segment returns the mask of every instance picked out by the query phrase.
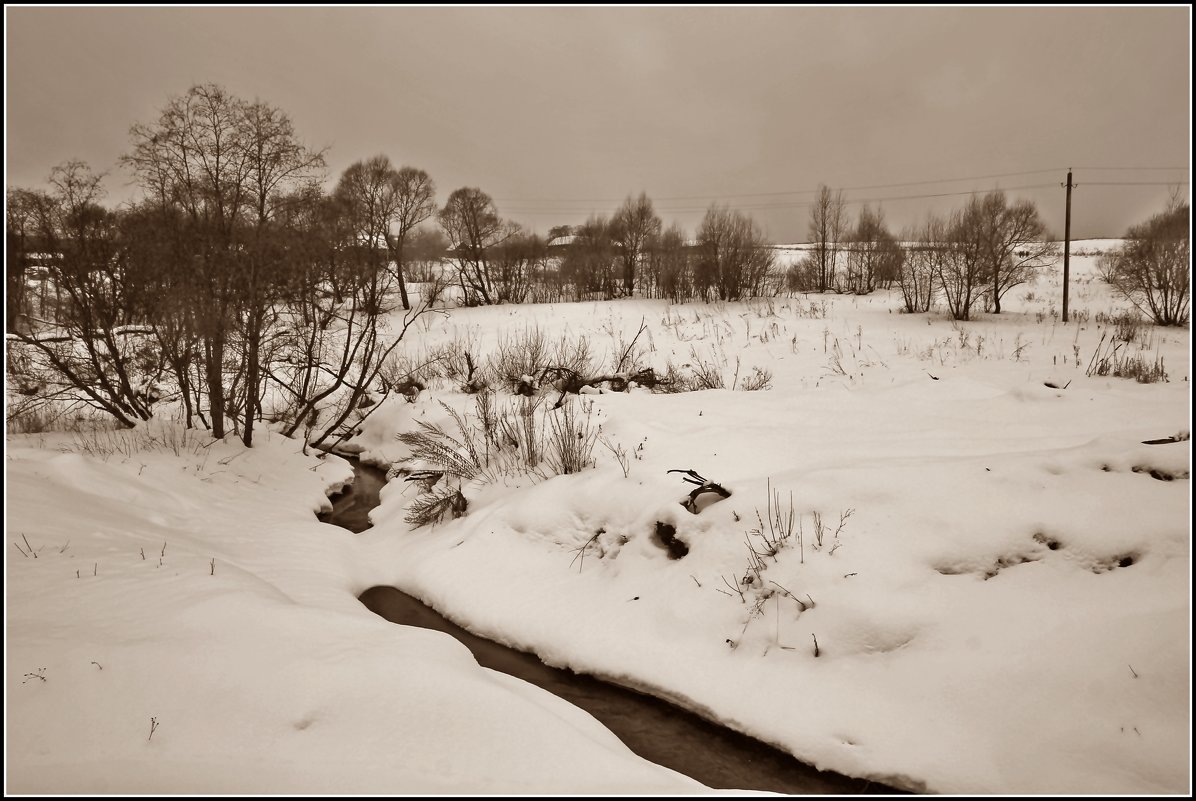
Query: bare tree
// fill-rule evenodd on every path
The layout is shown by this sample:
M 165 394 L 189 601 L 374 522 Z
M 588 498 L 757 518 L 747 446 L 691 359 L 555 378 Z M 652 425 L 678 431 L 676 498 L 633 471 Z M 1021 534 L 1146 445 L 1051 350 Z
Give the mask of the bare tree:
M 38 193 L 32 190 L 9 187 L 6 192 L 6 330 L 12 331 L 21 326 L 27 325 L 27 318 L 30 308 L 28 297 L 28 287 L 35 253 L 40 253 L 37 234 L 38 210 L 42 200 Z
M 547 257 L 546 243 L 542 238 L 528 233 L 515 223 L 507 223 L 507 232 L 500 243 L 490 248 L 488 259 L 491 282 L 497 302 L 521 303 L 526 300 L 533 285 L 544 269 Z
M 642 192 L 637 198 L 628 197 L 615 213 L 611 221 L 611 236 L 617 247 L 618 256 L 622 266 L 623 292 L 629 296 L 633 294 L 637 272 L 645 256 L 645 251 L 649 240 L 660 232 L 662 225 L 660 218 L 656 215 L 651 201 L 646 194 Z
M 396 172 L 388 157 L 379 155 L 366 160 L 354 162 L 342 174 L 333 193 L 341 203 L 356 234 L 356 241 L 353 246 L 358 255 L 368 261 L 378 270 L 384 270 L 389 256 L 388 236 L 399 205 L 399 200 L 395 182 Z
M 573 287 L 575 299 L 580 301 L 598 295 L 606 299 L 614 297 L 616 284 L 615 273 L 615 264 L 617 257 L 617 247 L 613 239 L 611 223 L 603 215 L 592 215 L 585 223 L 575 228 L 574 240 L 566 251 L 561 268 L 562 275 Z
M 179 369 L 198 362 L 204 366 L 213 435 L 224 436 L 226 418 L 230 418 L 247 446 L 252 445 L 254 421 L 260 415 L 262 346 L 273 325 L 275 284 L 283 280 L 285 247 L 274 222 L 281 200 L 297 187 L 321 177 L 324 153 L 310 150 L 297 139 L 289 116 L 265 102 L 245 102 L 214 83 L 194 86 L 183 96 L 170 99 L 154 124 L 135 124 L 131 130 L 132 150 L 122 160 L 132 169 L 173 240 L 169 247 L 156 246 L 158 255 L 172 257 L 159 265 L 161 281 L 186 291 L 180 296 L 191 308 L 166 308 L 167 349 L 190 343 L 202 353 L 170 360 Z M 183 337 L 177 326 L 184 321 L 195 328 L 196 338 Z M 153 240 L 143 228 L 139 235 L 142 245 Z M 188 386 L 186 376 L 179 374 L 182 387 Z
M 404 310 L 411 309 L 407 291 L 404 270 L 405 248 L 412 234 L 418 226 L 436 213 L 435 196 L 435 185 L 427 173 L 421 170 L 405 166 L 398 170 L 393 179 L 393 189 L 397 201 L 390 235 L 387 239 Z
M 235 410 L 227 408 L 225 363 L 230 334 L 236 329 L 237 275 L 245 259 L 237 233 L 244 223 L 247 203 L 252 196 L 250 183 L 251 155 L 245 135 L 245 103 L 215 84 L 194 85 L 184 96 L 170 99 L 155 124 L 136 124 L 131 128 L 132 151 L 121 160 L 131 168 L 151 200 L 164 208 L 175 206 L 183 212 L 180 234 L 189 238 L 179 263 L 162 265 L 163 270 L 188 271 L 194 315 L 204 364 L 213 436 L 224 437 L 226 415 L 235 417 Z
M 667 298 L 676 302 L 683 302 L 694 297 L 694 289 L 690 251 L 685 232 L 678 225 L 674 225 L 655 236 L 649 241 L 647 265 L 653 296 Z
M 985 269 L 992 282 L 991 295 L 994 313 L 1001 313 L 1001 299 L 1009 289 L 1033 280 L 1037 271 L 1055 259 L 1057 249 L 1051 241 L 1032 201 L 1024 199 L 1010 204 L 1003 191 L 997 190 L 986 194 L 979 203 L 979 216 L 976 234 L 981 237 L 986 264 Z
M 906 243 L 904 257 L 900 265 L 898 280 L 904 303 L 905 311 L 911 313 L 927 312 L 931 309 L 940 284 L 940 276 L 945 269 L 948 248 L 947 223 L 941 218 L 929 214 L 923 224 L 907 229 L 903 236 Z
M 989 264 L 985 233 L 986 227 L 984 210 L 980 198 L 973 197 L 964 209 L 954 212 L 945 232 L 945 245 L 936 264 L 940 284 L 950 312 L 955 320 L 969 320 L 975 303 L 982 299 L 990 286 L 988 268 Z
M 715 293 L 720 300 L 736 300 L 742 297 L 762 294 L 774 262 L 774 255 L 770 245 L 759 228 L 751 218 L 741 212 L 714 205 L 707 210 L 697 232 L 695 282 L 702 291 Z
M 375 389 L 384 394 L 387 390 L 379 380 L 385 363 L 414 321 L 430 308 L 426 298 L 404 315 L 396 330 L 385 320 L 390 310 L 386 298 L 392 293 L 395 276 L 391 271 L 379 268 L 377 248 L 360 243 L 362 226 L 349 202 L 340 194 L 329 198 L 313 192 L 295 199 L 292 213 L 298 217 L 289 227 L 288 255 L 298 267 L 291 272 L 291 284 L 285 296 L 286 315 L 290 324 L 282 328 L 287 333 L 282 349 L 290 358 L 267 366 L 267 377 L 285 397 L 282 416 L 288 422 L 283 432 L 290 437 L 301 430 L 317 448 L 342 431 L 356 410 L 376 398 L 366 399 Z
M 237 306 L 245 383 L 241 437 L 247 447 L 252 445 L 255 418 L 261 414 L 263 345 L 277 319 L 279 307 L 276 301 L 280 289 L 287 281 L 286 273 L 293 265 L 287 254 L 286 236 L 276 219 L 279 205 L 321 175 L 324 165 L 324 152 L 314 152 L 297 140 L 291 120 L 283 111 L 260 101 L 243 106 L 242 134 L 246 151 L 248 192 L 252 215 L 243 264 L 236 277 Z
M 187 264 L 193 257 L 193 239 L 189 234 L 184 213 L 178 208 L 148 201 L 131 206 L 122 216 L 122 240 L 125 245 L 124 256 L 137 281 L 155 289 L 154 301 L 146 315 L 166 371 L 175 381 L 183 407 L 185 424 L 189 429 L 197 418 L 206 427 L 210 426 L 202 411 L 202 398 L 207 389 L 196 318 L 197 276 L 191 271 L 169 266 Z
M 81 161 L 71 161 L 54 168 L 49 177 L 51 193 L 27 192 L 21 197 L 30 204 L 28 222 L 44 250 L 42 265 L 63 298 L 50 320 L 31 320 L 31 325 L 8 330 L 8 339 L 24 347 L 22 358 L 11 360 L 34 371 L 30 378 L 46 385 L 45 395 L 91 406 L 107 413 L 127 427 L 152 415 L 152 403 L 144 385 L 157 366 L 140 351 L 144 332 L 133 325 L 135 310 L 146 307 L 146 299 L 140 295 L 149 288 L 132 276 L 124 260 L 117 215 L 98 204 L 103 195 L 102 178 Z
M 502 221 L 490 196 L 478 188 L 464 187 L 453 191 L 439 215 L 439 219 L 451 243 L 452 256 L 458 266 L 458 276 L 467 305 L 490 304 L 496 302 L 497 296 L 490 273 L 489 250 L 503 241 L 514 232 Z
M 1190 267 L 1190 206 L 1176 197 L 1165 211 L 1129 229 L 1122 245 L 1101 257 L 1099 265 L 1103 278 L 1138 308 L 1149 315 L 1159 325 L 1184 325 L 1189 321 L 1191 284 Z
M 878 208 L 874 211 L 867 203 L 861 211 L 856 224 L 848 236 L 849 241 L 843 287 L 848 291 L 857 294 L 869 294 L 881 283 L 890 284 L 898 275 L 903 253 L 885 224 L 883 210 Z
M 843 239 L 848 223 L 843 194 L 841 190 L 833 193 L 831 189 L 825 185 L 820 185 L 817 198 L 811 208 L 808 235 L 813 247 L 810 254 L 818 280 L 818 290 L 824 292 L 836 287 L 836 264 L 840 243 Z

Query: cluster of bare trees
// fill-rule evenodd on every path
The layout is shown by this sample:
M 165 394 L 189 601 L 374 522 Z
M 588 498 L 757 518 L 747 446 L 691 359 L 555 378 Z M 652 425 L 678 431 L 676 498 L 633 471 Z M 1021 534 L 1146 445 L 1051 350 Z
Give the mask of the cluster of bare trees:
M 1030 282 L 1039 270 L 1056 258 L 1057 248 L 1050 238 L 1034 204 L 1028 200 L 1010 201 L 1003 191 L 997 190 L 979 196 L 973 196 L 965 206 L 944 218 L 931 215 L 921 224 L 906 231 L 905 258 L 898 275 L 906 310 L 912 312 L 927 311 L 940 293 L 952 318 L 967 321 L 979 303 L 985 311 L 1000 313 L 1002 299 L 1011 288 Z
M 123 159 L 145 194 L 142 200 L 118 211 L 102 207 L 102 178 L 75 161 L 54 169 L 50 192 L 10 189 L 7 220 L 10 292 L 6 308 L 11 369 L 44 393 L 99 408 L 127 425 L 149 417 L 162 384 L 177 390 L 188 425 L 203 424 L 221 438 L 229 423 L 249 446 L 266 397 L 289 433 L 318 427 L 316 444 L 332 435 L 377 385 L 383 361 L 423 306 L 412 309 L 394 331 L 386 323 L 396 289 L 404 308 L 411 308 L 403 279 L 404 249 L 415 227 L 434 213 L 434 185 L 422 170 L 395 169 L 384 156 L 351 165 L 330 195 L 321 189 L 325 154 L 300 142 L 286 113 L 261 101 L 247 102 L 210 83 L 169 100 L 155 121 L 132 126 L 130 151 Z M 56 289 L 56 304 L 33 311 L 27 289 L 34 269 Z
M 637 292 L 644 297 L 665 298 L 678 302 L 694 300 L 732 299 L 776 293 L 779 288 L 775 273 L 773 250 L 757 224 L 746 214 L 715 205 L 708 209 L 692 241 L 676 224 L 665 229 L 646 194 L 636 198 L 629 197 L 611 219 L 594 215 L 583 224 L 570 229 L 570 240 L 560 260 L 558 276 L 562 291 L 574 299 L 607 299 Z
M 1029 200 L 1010 201 L 1000 189 L 972 198 L 964 207 L 945 217 L 931 215 L 918 225 L 905 229 L 900 241 L 888 230 L 882 210 L 864 206 L 853 226 L 848 216 L 843 194 L 822 186 L 811 208 L 808 232 L 811 244 L 802 259 L 791 267 L 786 280 L 790 291 L 830 291 L 863 294 L 898 283 L 907 312 L 927 312 L 940 296 L 955 319 L 967 320 L 978 305 L 999 314 L 1002 299 L 1011 288 L 1026 283 L 1056 255 L 1035 205 Z
M 1102 276 L 1121 294 L 1160 325 L 1184 325 L 1189 321 L 1191 284 L 1190 271 L 1190 206 L 1175 197 L 1165 211 L 1129 229 L 1122 246 L 1104 255 L 1099 263 Z

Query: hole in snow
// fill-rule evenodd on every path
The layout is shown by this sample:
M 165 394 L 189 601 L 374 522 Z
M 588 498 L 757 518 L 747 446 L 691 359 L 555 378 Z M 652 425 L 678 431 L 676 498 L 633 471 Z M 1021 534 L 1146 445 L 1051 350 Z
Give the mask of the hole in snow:
M 1033 536 L 1034 541 L 1046 546 L 1051 551 L 1057 550 L 1062 546 L 1060 542 L 1042 532 L 1036 532 Z
M 1135 465 L 1131 470 L 1136 473 L 1146 473 L 1156 480 L 1165 481 L 1172 481 L 1178 478 L 1183 479 L 1188 478 L 1188 473 L 1184 471 L 1173 472 L 1162 468 L 1151 467 L 1147 465 Z
M 1099 561 L 1092 565 L 1090 569 L 1093 573 L 1098 574 L 1104 573 L 1119 568 L 1126 568 L 1134 565 L 1141 558 L 1141 554 L 1131 552 Z
M 670 559 L 680 559 L 688 554 L 689 548 L 687 544 L 676 538 L 676 529 L 672 524 L 656 521 L 653 539 L 656 543 L 667 550 Z

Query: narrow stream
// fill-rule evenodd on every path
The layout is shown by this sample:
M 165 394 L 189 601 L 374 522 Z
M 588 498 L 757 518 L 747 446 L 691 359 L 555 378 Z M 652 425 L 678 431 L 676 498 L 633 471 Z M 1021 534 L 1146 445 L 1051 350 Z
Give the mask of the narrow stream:
M 592 714 L 639 756 L 687 775 L 712 788 L 758 790 L 792 794 L 892 794 L 901 792 L 885 785 L 818 770 L 765 743 L 723 727 L 665 701 L 588 676 L 544 665 L 535 655 L 515 650 L 478 636 L 448 620 L 418 600 L 394 588 L 378 586 L 368 589 L 358 598 L 371 611 L 394 623 L 432 629 L 449 634 L 467 646 L 481 665 L 535 684 Z M 358 533 L 370 526 L 367 512 L 379 503 L 378 493 L 385 480 L 384 471 L 354 461 L 355 483 L 347 490 L 332 498 L 334 509 L 320 519 Z

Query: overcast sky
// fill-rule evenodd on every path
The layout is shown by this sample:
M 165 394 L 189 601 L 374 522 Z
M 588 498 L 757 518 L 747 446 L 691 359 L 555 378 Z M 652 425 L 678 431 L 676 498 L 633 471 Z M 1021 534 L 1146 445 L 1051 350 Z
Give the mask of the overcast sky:
M 197 83 L 216 82 L 243 98 L 266 100 L 289 113 L 301 138 L 313 146 L 329 146 L 329 182 L 352 162 L 380 153 L 430 173 L 442 202 L 458 186 L 478 186 L 495 198 L 501 213 L 540 231 L 614 209 L 626 194 L 647 191 L 664 219 L 694 228 L 709 203 L 720 200 L 750 212 L 777 242 L 805 239 L 810 192 L 821 183 L 845 188 L 848 201 L 879 200 L 895 229 L 932 209 L 943 212 L 967 197 L 910 198 L 999 187 L 1034 199 L 1054 232 L 1062 236 L 1065 168 L 1076 167 L 1072 236 L 1120 235 L 1126 226 L 1163 208 L 1172 182 L 1190 180 L 1191 11 L 1187 8 L 588 8 L 18 8 L 6 7 L 6 160 L 9 185 L 40 186 L 52 166 L 73 157 L 110 172 L 109 200 L 123 201 L 135 192 L 117 165 L 133 122 L 154 120 L 167 99 Z M 1114 185 L 1110 182 L 1158 182 L 1156 186 Z

